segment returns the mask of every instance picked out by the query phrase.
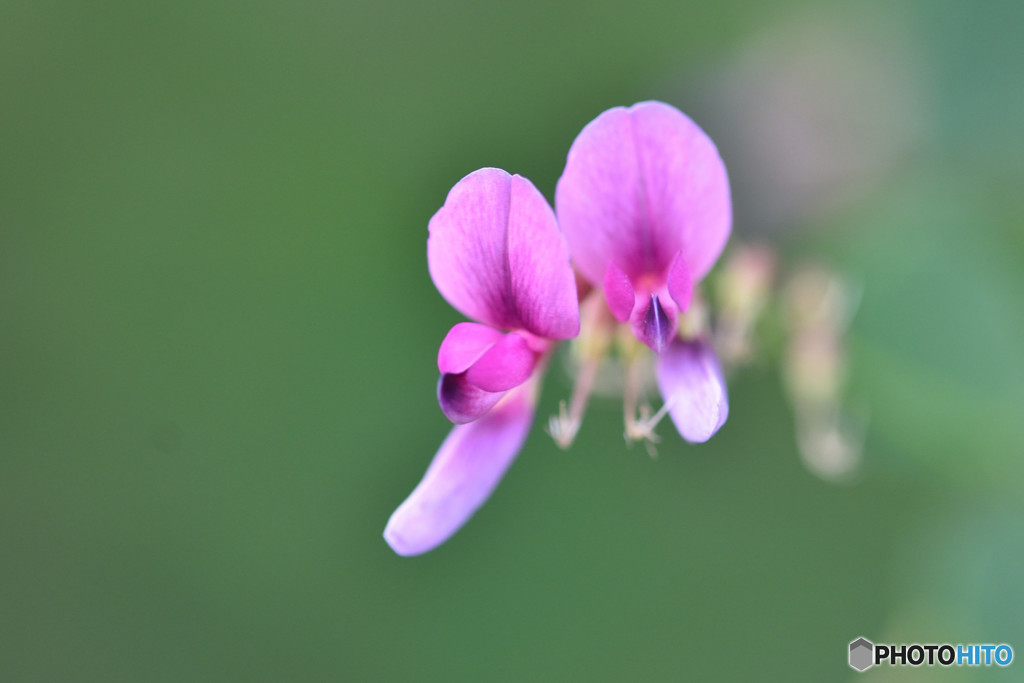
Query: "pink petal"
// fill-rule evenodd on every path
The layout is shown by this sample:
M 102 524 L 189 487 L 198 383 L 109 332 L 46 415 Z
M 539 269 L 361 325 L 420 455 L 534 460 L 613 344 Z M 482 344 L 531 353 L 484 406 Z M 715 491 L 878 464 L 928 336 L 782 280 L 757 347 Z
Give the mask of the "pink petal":
M 482 389 L 472 384 L 467 380 L 466 373 L 457 374 L 442 374 L 438 382 L 437 391 L 438 401 L 442 411 L 447 418 L 455 424 L 465 424 L 477 420 L 486 414 L 505 395 L 505 391 L 491 392 Z
M 568 250 L 549 205 L 537 189 L 526 179 L 499 169 L 485 168 L 469 174 L 452 188 L 443 207 L 433 216 L 429 224 L 428 260 L 431 276 L 442 295 L 457 309 L 468 317 L 501 329 L 522 329 L 549 339 L 575 338 L 579 330 L 579 316 L 574 275 L 569 262 Z
M 503 337 L 501 332 L 485 325 L 474 323 L 463 322 L 453 326 L 441 344 L 438 356 L 438 367 L 440 372 L 456 374 L 464 372 L 474 363 L 490 348 Z
M 384 533 L 385 539 L 395 552 L 401 555 L 417 555 L 435 548 L 453 535 L 488 498 L 521 449 L 533 419 L 534 404 L 532 383 L 510 392 L 503 403 L 485 417 L 471 424 L 455 427 L 444 442 L 418 486 L 391 516 Z
M 629 320 L 635 301 L 635 294 L 633 286 L 628 277 L 613 261 L 609 260 L 603 281 L 603 289 L 608 306 L 615 318 L 622 322 Z
M 727 173 L 714 145 L 698 126 L 676 109 L 661 102 L 642 102 L 629 109 L 618 107 L 604 112 L 584 128 L 570 149 L 566 166 L 556 188 L 556 205 L 559 223 L 567 239 L 575 264 L 591 283 L 601 283 L 611 259 L 635 283 L 644 275 L 663 278 L 679 250 L 684 252 L 693 281 L 703 277 L 717 259 L 730 233 L 731 207 Z
M 680 313 L 685 312 L 689 307 L 693 292 L 694 285 L 688 264 L 683 256 L 682 252 L 678 252 L 670 267 L 668 276 L 667 287 L 669 294 L 677 306 Z
M 507 391 L 525 382 L 531 375 L 537 363 L 538 357 L 523 337 L 514 333 L 509 333 L 503 337 L 481 356 L 467 371 L 466 379 L 470 384 L 490 392 Z
M 442 373 L 437 389 L 439 403 L 444 414 L 455 424 L 463 424 L 478 419 L 489 411 L 502 397 L 504 393 L 528 380 L 541 356 L 541 350 L 534 350 L 527 339 L 516 333 L 504 334 L 487 326 L 475 323 L 459 323 L 450 330 L 439 350 L 438 365 Z
M 689 442 L 705 442 L 725 423 L 728 413 L 728 403 L 725 380 L 716 356 L 710 345 L 702 341 L 685 342 L 676 338 L 658 359 L 657 368 L 657 381 L 664 401 L 670 405 L 669 412 L 681 436 Z

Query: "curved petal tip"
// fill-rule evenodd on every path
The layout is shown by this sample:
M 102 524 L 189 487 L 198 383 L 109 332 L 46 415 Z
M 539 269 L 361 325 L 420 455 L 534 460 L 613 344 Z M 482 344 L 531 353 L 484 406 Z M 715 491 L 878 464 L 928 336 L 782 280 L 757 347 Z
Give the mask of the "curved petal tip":
M 697 443 L 707 441 L 720 429 L 727 419 L 729 409 L 726 384 L 718 359 L 710 345 L 702 340 L 685 342 L 676 338 L 658 359 L 657 370 L 657 381 L 664 400 L 670 406 L 669 413 L 681 436 L 687 441 Z
M 442 544 L 463 526 L 489 497 L 519 452 L 532 423 L 534 406 L 532 387 L 526 385 L 511 392 L 506 401 L 478 421 L 453 428 L 439 450 L 420 483 L 391 516 L 384 532 L 384 538 L 397 554 L 407 556 L 422 554 Z

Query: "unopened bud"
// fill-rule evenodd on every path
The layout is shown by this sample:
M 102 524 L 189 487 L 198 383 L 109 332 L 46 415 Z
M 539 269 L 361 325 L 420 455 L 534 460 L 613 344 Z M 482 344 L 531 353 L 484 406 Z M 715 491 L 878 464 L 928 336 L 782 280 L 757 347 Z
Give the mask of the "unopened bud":
M 770 289 L 775 272 L 776 260 L 774 252 L 767 247 L 758 245 L 744 245 L 736 248 L 728 255 L 724 267 L 719 276 L 719 305 L 722 312 L 729 316 L 748 317 L 756 314 L 763 306 Z
M 790 279 L 785 290 L 785 299 L 788 321 L 792 330 L 799 332 L 814 328 L 827 328 L 837 335 L 841 335 L 844 331 L 855 307 L 855 298 L 849 288 L 839 276 L 820 265 L 804 265 Z
M 699 292 L 695 290 L 688 310 L 684 313 L 679 315 L 678 320 L 677 333 L 679 337 L 685 340 L 692 340 L 706 336 L 710 327 L 708 308 L 706 302 Z
M 846 360 L 838 337 L 819 330 L 795 335 L 790 341 L 788 348 L 783 371 L 787 387 L 794 400 L 799 403 L 818 405 L 835 403 L 839 400 L 846 378 Z
M 837 482 L 847 480 L 855 473 L 861 461 L 863 442 L 863 431 L 841 422 L 841 415 L 835 412 L 830 415 L 821 414 L 809 416 L 798 416 L 797 425 L 797 440 L 801 457 L 808 469 L 823 479 Z
M 755 348 L 754 330 L 769 295 L 774 276 L 776 261 L 774 253 L 765 246 L 742 246 L 733 250 L 718 277 L 717 297 L 718 303 L 716 338 L 716 347 L 724 363 L 729 366 L 741 364 L 750 360 Z
M 616 322 L 609 313 L 603 297 L 599 292 L 593 292 L 582 303 L 580 307 L 581 324 L 580 333 L 574 342 L 574 349 L 579 358 L 586 360 L 600 359 L 607 355 L 614 336 Z
M 864 430 L 853 423 L 843 410 L 842 401 L 847 372 L 847 362 L 843 339 L 848 322 L 854 308 L 854 298 L 840 278 L 822 266 L 815 265 L 802 267 L 788 282 L 785 292 L 785 301 L 789 338 L 783 369 L 785 383 L 796 414 L 797 439 L 802 459 L 810 471 L 825 479 L 838 480 L 847 478 L 860 462 Z

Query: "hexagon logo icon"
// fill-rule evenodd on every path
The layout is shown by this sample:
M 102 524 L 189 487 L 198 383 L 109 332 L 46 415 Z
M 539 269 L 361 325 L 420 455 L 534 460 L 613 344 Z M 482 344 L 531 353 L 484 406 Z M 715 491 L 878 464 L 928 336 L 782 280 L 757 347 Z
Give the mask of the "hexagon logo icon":
M 862 672 L 873 665 L 873 644 L 862 636 L 849 644 L 849 665 L 858 671 Z

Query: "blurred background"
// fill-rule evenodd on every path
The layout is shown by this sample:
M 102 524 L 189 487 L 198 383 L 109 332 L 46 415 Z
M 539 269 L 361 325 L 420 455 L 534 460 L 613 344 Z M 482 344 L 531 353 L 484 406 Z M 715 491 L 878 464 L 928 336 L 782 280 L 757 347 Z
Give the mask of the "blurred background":
M 1024 176 L 1023 3 L 943 0 L 822 4 L 808 1 L 653 2 L 626 10 L 622 2 L 291 2 L 76 3 L 43 0 L 0 8 L 0 681 L 859 680 L 1019 680 L 1021 668 L 854 672 L 846 663 L 848 642 L 1010 643 L 1024 658 L 1024 418 Z M 730 379 L 730 420 L 710 443 L 689 447 L 665 423 L 657 460 L 623 443 L 619 401 L 593 402 L 576 446 L 562 453 L 538 425 L 492 501 L 448 544 L 422 558 L 398 558 L 380 537 L 389 514 L 415 486 L 449 427 L 434 401 L 436 346 L 459 317 L 434 290 L 425 265 L 426 223 L 457 179 L 483 165 L 529 176 L 550 200 L 574 135 L 602 110 L 646 99 L 663 99 L 691 115 L 717 141 L 733 181 L 736 238 L 776 249 L 780 273 L 812 261 L 842 275 L 860 299 L 844 340 L 849 362 L 844 400 L 865 424 L 856 475 L 837 483 L 804 465 L 777 357 L 768 354 Z M 547 377 L 539 417 L 551 415 L 572 385 L 558 368 Z

